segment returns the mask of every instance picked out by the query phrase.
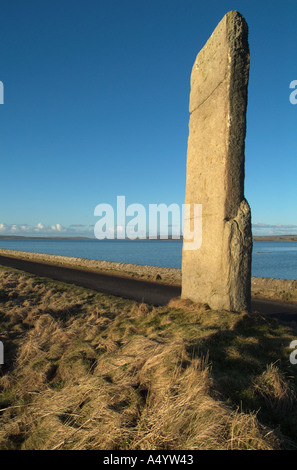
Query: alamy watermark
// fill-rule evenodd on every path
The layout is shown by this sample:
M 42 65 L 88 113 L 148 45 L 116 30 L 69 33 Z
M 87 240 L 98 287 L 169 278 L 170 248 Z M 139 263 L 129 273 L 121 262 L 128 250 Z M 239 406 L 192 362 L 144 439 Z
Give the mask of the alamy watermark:
M 0 365 L 3 365 L 4 363 L 4 346 L 1 340 L 0 343 Z
M 4 86 L 2 81 L 0 81 L 0 104 L 4 104 Z
M 289 349 L 293 349 L 295 350 L 291 352 L 290 357 L 290 363 L 294 365 L 296 365 L 297 363 L 297 340 L 292 340 L 294 341 L 291 341 Z
M 132 240 L 139 239 L 180 239 L 182 236 L 185 243 L 183 245 L 184 250 L 198 250 L 202 244 L 202 204 L 183 204 L 181 210 L 179 204 L 170 204 L 168 207 L 165 203 L 157 204 L 149 204 L 149 208 L 148 213 L 145 207 L 141 204 L 134 203 L 126 206 L 125 196 L 117 196 L 116 213 L 112 205 L 104 203 L 97 205 L 94 211 L 94 216 L 101 217 L 96 223 L 94 229 L 95 237 L 100 240 L 107 239 L 128 239 Z M 181 233 L 181 229 L 184 220 L 183 236 Z M 171 227 L 171 235 L 169 235 L 169 227 Z M 171 225 L 169 223 L 171 217 Z
M 295 90 L 291 92 L 290 95 L 289 99 L 291 104 L 297 104 L 297 80 L 292 80 L 294 81 L 291 81 L 289 88 Z

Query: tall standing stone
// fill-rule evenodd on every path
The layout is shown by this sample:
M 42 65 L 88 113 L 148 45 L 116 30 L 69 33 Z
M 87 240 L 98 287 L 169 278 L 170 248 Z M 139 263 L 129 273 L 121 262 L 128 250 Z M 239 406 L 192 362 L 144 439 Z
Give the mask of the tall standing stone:
M 212 309 L 224 309 L 232 311 L 250 310 L 251 284 L 251 256 L 252 244 L 250 207 L 244 197 L 244 145 L 246 130 L 247 91 L 249 71 L 248 27 L 244 19 L 238 12 L 232 11 L 225 15 L 197 57 L 192 70 L 191 78 L 189 135 L 187 157 L 186 204 L 198 204 L 202 204 L 202 244 L 198 250 L 187 250 L 188 241 L 184 240 L 182 266 L 182 297 L 198 302 L 207 303 Z M 190 222 L 192 232 L 194 227 L 193 212 L 191 212 Z

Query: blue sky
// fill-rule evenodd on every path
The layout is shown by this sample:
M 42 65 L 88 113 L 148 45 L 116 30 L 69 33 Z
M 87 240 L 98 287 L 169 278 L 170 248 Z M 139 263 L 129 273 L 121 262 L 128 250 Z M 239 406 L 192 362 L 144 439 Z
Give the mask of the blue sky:
M 251 206 L 254 234 L 297 233 L 297 141 L 296 136 L 297 106 L 290 103 L 290 83 L 297 78 L 297 0 L 269 1 L 175 0 L 1 0 L 0 41 L 1 46 L 0 79 L 4 85 L 4 105 L 0 105 L 1 182 L 0 187 L 0 234 L 47 235 L 93 235 L 94 209 L 100 203 L 116 204 L 116 195 L 126 195 L 126 204 L 184 203 L 189 112 L 188 107 L 191 69 L 197 54 L 225 13 L 237 9 L 248 22 L 251 60 L 247 122 L 245 195 Z

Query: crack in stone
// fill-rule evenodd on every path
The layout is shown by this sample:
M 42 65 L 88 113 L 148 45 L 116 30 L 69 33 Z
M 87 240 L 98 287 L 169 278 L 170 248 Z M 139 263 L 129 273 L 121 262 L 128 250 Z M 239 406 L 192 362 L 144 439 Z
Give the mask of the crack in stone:
M 225 76 L 213 90 L 205 99 L 205 100 L 198 105 L 194 110 L 189 113 L 192 114 L 204 104 L 213 94 L 222 83 L 226 81 L 227 77 L 227 73 Z

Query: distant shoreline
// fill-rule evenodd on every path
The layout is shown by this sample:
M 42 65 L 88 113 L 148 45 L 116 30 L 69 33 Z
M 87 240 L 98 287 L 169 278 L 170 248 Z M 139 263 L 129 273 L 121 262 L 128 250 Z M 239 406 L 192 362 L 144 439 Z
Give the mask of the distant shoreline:
M 88 240 L 93 241 L 91 240 L 97 241 L 97 238 L 85 237 L 47 237 L 49 236 L 42 237 L 32 236 L 28 236 L 0 235 L 0 239 L 9 239 L 16 240 L 18 239 L 23 240 L 27 239 L 46 240 Z M 274 235 L 270 236 L 254 236 L 252 241 L 297 241 L 297 235 Z M 158 237 L 154 239 L 143 238 L 134 240 L 127 239 L 129 238 L 123 239 L 114 239 L 111 241 L 145 241 L 149 240 L 165 241 L 169 240 L 172 241 L 183 240 L 183 238 L 177 239 L 173 239 L 171 238 L 165 239 Z
M 253 241 L 297 241 L 297 235 L 281 235 L 277 236 L 255 236 L 253 237 Z

